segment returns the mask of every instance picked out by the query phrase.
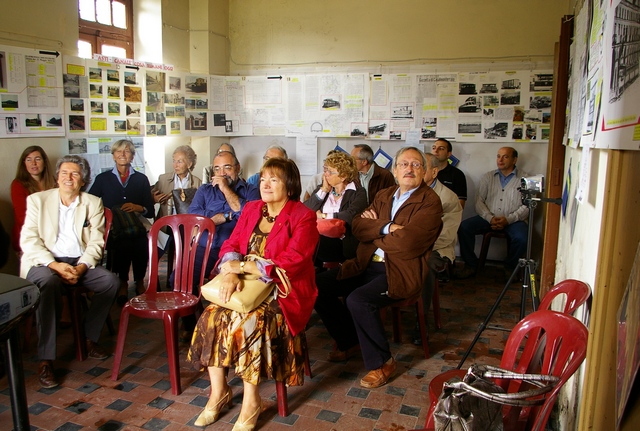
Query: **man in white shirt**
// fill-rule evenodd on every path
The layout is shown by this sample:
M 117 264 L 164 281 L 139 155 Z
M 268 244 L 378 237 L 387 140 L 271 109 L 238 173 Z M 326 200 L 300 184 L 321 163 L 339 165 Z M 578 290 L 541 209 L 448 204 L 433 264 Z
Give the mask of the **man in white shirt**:
M 56 167 L 57 188 L 33 194 L 27 198 L 27 214 L 20 238 L 20 244 L 23 251 L 20 274 L 40 288 L 40 302 L 36 312 L 38 336 L 39 380 L 42 387 L 51 388 L 59 385 L 53 370 L 53 361 L 56 356 L 56 326 L 62 306 L 62 298 L 65 287 L 81 284 L 94 293 L 85 321 L 85 331 L 88 356 L 97 359 L 105 359 L 109 356 L 97 343 L 101 332 L 119 287 L 118 276 L 99 266 L 104 244 L 105 217 L 101 199 L 80 190 L 91 181 L 90 168 L 87 160 L 75 155 L 61 157 Z

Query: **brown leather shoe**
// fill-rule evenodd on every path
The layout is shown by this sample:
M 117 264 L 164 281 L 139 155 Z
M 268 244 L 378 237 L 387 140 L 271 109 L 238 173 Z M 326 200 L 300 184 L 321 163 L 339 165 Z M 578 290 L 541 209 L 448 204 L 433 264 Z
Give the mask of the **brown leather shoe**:
M 328 361 L 333 362 L 343 362 L 349 359 L 349 358 L 357 356 L 360 352 L 359 344 L 350 348 L 345 351 L 343 351 L 336 349 L 328 353 L 327 357 Z
M 90 358 L 102 360 L 106 359 L 110 356 L 101 346 L 93 342 L 87 338 L 86 342 L 87 350 L 88 357 Z
M 396 363 L 392 356 L 380 369 L 373 370 L 368 373 L 361 379 L 360 384 L 362 387 L 369 388 L 377 388 L 386 384 L 389 379 L 396 369 Z
M 48 361 L 41 361 L 38 368 L 39 382 L 42 388 L 53 388 L 59 386 L 59 383 L 56 378 L 54 374 L 53 368 L 52 361 L 46 360 Z

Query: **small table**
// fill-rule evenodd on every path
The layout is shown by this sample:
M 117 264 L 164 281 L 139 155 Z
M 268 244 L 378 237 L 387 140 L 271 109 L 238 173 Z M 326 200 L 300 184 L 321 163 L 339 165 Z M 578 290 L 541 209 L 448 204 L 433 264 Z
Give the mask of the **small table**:
M 4 342 L 6 347 L 6 362 L 14 429 L 15 431 L 30 430 L 28 408 L 19 339 L 19 326 L 22 322 L 36 307 L 40 298 L 40 293 L 38 287 L 26 280 L 16 276 L 5 274 L 0 274 L 0 341 Z

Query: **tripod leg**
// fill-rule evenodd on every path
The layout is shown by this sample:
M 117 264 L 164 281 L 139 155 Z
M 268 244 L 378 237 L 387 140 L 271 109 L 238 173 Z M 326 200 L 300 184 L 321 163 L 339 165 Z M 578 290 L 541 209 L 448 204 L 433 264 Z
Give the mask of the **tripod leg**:
M 470 345 L 465 352 L 462 358 L 457 367 L 460 370 L 482 333 L 486 328 L 493 315 L 497 309 L 499 305 L 510 285 L 512 281 L 515 277 L 518 267 L 516 267 L 494 304 L 490 310 L 489 313 L 482 324 L 480 326 L 475 336 Z

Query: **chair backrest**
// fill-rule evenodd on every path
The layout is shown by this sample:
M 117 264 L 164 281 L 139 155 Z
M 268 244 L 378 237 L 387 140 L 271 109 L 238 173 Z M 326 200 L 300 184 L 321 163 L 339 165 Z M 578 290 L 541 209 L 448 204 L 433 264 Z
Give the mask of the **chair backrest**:
M 158 288 L 158 275 L 159 263 L 157 242 L 159 233 L 163 228 L 167 227 L 166 232 L 171 234 L 174 242 L 175 250 L 175 269 L 174 290 L 191 294 L 194 277 L 194 260 L 202 234 L 207 233 L 207 238 L 203 262 L 207 262 L 215 231 L 215 225 L 210 218 L 193 214 L 177 214 L 162 217 L 153 224 L 149 232 L 149 285 L 145 293 L 149 296 L 155 294 Z M 204 263 L 200 272 L 198 286 L 202 285 L 206 266 Z
M 581 281 L 573 279 L 567 279 L 556 284 L 550 289 L 541 301 L 538 310 L 550 310 L 553 300 L 561 295 L 566 295 L 566 300 L 564 308 L 561 312 L 565 314 L 573 315 L 576 309 L 586 302 L 589 298 L 591 294 L 589 285 Z
M 108 208 L 104 206 L 105 227 L 104 236 L 104 248 L 106 248 L 107 243 L 113 219 L 113 215 L 112 211 Z
M 585 326 L 578 320 L 569 315 L 547 310 L 539 310 L 527 316 L 514 327 L 506 343 L 500 367 L 520 373 L 526 373 L 530 368 L 530 363 L 536 351 L 543 349 L 542 363 L 538 373 L 557 376 L 560 380 L 550 393 L 544 394 L 544 404 L 531 408 L 505 407 L 504 411 L 505 421 L 505 429 L 515 429 L 514 422 L 527 422 L 526 430 L 543 430 L 558 393 L 561 388 L 580 366 L 586 355 L 588 332 Z M 528 389 L 521 381 L 513 380 L 500 380 L 496 382 L 509 392 L 514 392 Z M 544 335 L 539 337 L 540 332 Z

